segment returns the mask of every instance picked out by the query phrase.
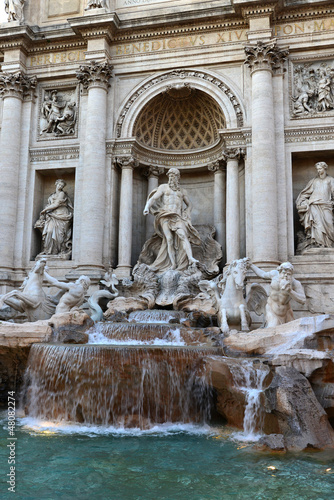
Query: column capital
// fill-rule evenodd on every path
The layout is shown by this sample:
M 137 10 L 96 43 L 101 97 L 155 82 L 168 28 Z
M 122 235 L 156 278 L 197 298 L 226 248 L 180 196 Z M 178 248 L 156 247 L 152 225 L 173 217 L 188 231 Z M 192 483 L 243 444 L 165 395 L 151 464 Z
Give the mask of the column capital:
M 150 176 L 157 177 L 158 177 L 163 174 L 165 170 L 164 167 L 162 167 L 151 165 L 143 171 L 143 175 L 147 177 L 152 177 Z
M 113 66 L 109 62 L 105 61 L 101 63 L 93 60 L 87 64 L 81 65 L 80 64 L 79 69 L 76 73 L 76 76 L 80 83 L 82 83 L 83 87 L 87 89 L 94 87 L 98 87 L 107 90 L 109 85 L 109 80 L 112 76 L 112 72 Z
M 267 70 L 272 71 L 281 68 L 289 53 L 289 49 L 280 49 L 277 45 L 276 39 L 269 42 L 265 42 L 259 41 L 254 45 L 249 45 L 245 46 L 245 50 L 246 56 L 245 65 L 251 68 L 251 73 L 260 70 Z
M 222 170 L 222 166 L 220 161 L 218 160 L 213 162 L 212 162 L 207 165 L 208 170 L 215 173 Z
M 230 160 L 238 160 L 244 156 L 245 156 L 245 150 L 241 148 L 226 148 L 223 152 L 222 154 L 225 161 L 227 162 Z
M 130 156 L 125 156 L 127 157 L 117 157 L 116 160 L 117 164 L 121 167 L 122 170 L 128 169 L 132 169 L 131 170 L 139 166 L 139 162 L 134 157 Z
M 37 81 L 36 75 L 30 78 L 21 72 L 14 72 L 16 73 L 0 72 L 0 94 L 2 98 L 9 97 L 15 97 L 23 100 L 24 97 L 35 89 Z

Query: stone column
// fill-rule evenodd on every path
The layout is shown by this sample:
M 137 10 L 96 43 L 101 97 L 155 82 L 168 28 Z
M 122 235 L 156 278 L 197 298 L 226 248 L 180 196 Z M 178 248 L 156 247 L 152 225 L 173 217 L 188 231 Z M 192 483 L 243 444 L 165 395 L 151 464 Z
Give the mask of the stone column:
M 148 195 L 154 190 L 158 188 L 159 182 L 158 177 L 165 172 L 163 167 L 150 166 L 146 171 L 145 174 L 148 178 Z M 154 231 L 154 217 L 151 213 L 146 216 L 146 241 L 153 235 Z
M 126 277 L 130 276 L 131 272 L 132 235 L 132 223 L 133 201 L 133 169 L 137 164 L 133 157 L 124 157 L 117 160 L 118 164 L 121 166 L 122 172 L 121 180 L 120 203 L 119 226 L 118 255 L 118 265 L 116 271 L 117 277 Z
M 112 66 L 107 62 L 97 63 L 93 60 L 89 64 L 81 65 L 77 74 L 78 79 L 88 91 L 88 97 L 86 119 L 86 137 L 84 147 L 83 168 L 84 172 L 81 190 L 81 195 L 83 200 L 81 217 L 80 234 L 79 267 L 84 268 L 85 272 L 92 275 L 102 268 L 103 246 L 105 219 L 105 205 L 106 153 L 106 142 L 107 96 L 109 80 L 111 78 Z
M 252 207 L 253 213 L 253 260 L 258 263 L 276 263 L 278 259 L 278 242 L 277 233 L 278 213 L 276 179 L 275 131 L 274 116 L 273 87 L 272 77 L 274 69 L 281 66 L 287 55 L 287 51 L 280 50 L 277 46 L 275 41 L 265 42 L 259 42 L 255 45 L 245 46 L 246 56 L 245 64 L 250 67 L 252 79 L 252 195 L 253 203 Z
M 30 79 L 21 72 L 11 73 L 2 72 L 0 75 L 0 90 L 2 94 L 3 101 L 3 114 L 0 141 L 0 174 L 1 178 L 0 187 L 0 197 L 3 208 L 0 212 L 0 268 L 8 269 L 13 266 L 18 197 L 18 191 L 20 160 L 21 131 L 22 119 L 22 104 L 24 96 L 27 92 L 32 91 L 36 85 L 36 77 Z M 20 196 L 25 196 L 23 192 Z
M 226 262 L 229 263 L 232 261 L 240 258 L 240 210 L 239 187 L 239 160 L 241 156 L 241 150 L 238 148 L 230 148 L 224 150 L 224 157 L 226 161 L 226 243 Z
M 213 202 L 214 220 L 214 225 L 216 229 L 216 239 L 223 249 L 224 257 L 225 255 L 225 238 L 226 226 L 225 222 L 226 218 L 226 198 L 225 200 L 226 184 L 225 172 L 223 169 L 220 161 L 216 161 L 208 165 L 208 170 L 214 173 L 214 198 Z

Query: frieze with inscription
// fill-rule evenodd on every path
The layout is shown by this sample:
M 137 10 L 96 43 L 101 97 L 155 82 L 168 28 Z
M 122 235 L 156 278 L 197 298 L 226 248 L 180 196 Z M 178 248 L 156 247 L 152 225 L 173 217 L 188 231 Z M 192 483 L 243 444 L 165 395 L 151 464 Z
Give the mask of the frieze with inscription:
M 292 115 L 295 117 L 307 117 L 326 113 L 330 112 L 333 113 L 334 107 L 334 60 L 311 62 L 293 65 L 293 83 L 292 108 Z

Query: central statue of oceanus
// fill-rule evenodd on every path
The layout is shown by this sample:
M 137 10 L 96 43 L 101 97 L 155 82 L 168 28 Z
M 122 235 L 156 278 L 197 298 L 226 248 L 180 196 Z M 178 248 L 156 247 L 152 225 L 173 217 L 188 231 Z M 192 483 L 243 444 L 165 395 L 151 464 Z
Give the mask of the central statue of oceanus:
M 144 216 L 150 213 L 155 216 L 155 232 L 161 239 L 159 252 L 155 260 L 150 266 L 152 270 L 162 272 L 169 269 L 181 271 L 198 262 L 193 255 L 191 244 L 200 246 L 201 242 L 201 238 L 197 230 L 192 226 L 190 217 L 191 205 L 186 191 L 180 187 L 180 174 L 179 170 L 175 168 L 171 168 L 167 173 L 168 179 L 168 184 L 163 184 L 150 193 L 144 209 Z

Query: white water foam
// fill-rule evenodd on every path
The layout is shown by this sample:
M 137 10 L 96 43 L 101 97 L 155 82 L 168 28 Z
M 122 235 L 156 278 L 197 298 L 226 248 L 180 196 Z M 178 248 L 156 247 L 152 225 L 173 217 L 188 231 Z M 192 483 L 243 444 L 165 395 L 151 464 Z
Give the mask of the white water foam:
M 236 432 L 231 435 L 232 439 L 245 442 L 252 442 L 257 441 L 262 437 L 262 433 L 255 430 L 257 426 L 261 429 L 262 424 L 261 405 L 260 396 L 264 389 L 263 384 L 269 370 L 262 365 L 258 369 L 251 361 L 245 360 L 238 365 L 239 366 L 231 369 L 234 381 L 238 388 L 245 394 L 246 404 L 243 423 L 243 433 Z
M 103 324 L 98 323 L 88 331 L 89 338 L 88 340 L 88 344 L 93 345 L 151 345 L 165 346 L 163 345 L 172 346 L 185 346 L 186 344 L 181 337 L 181 332 L 179 328 L 170 328 L 166 333 L 163 338 L 157 338 L 149 340 L 144 341 L 135 339 L 126 339 L 122 340 L 109 338 L 103 334 Z
M 37 434 L 81 434 L 92 437 L 104 435 L 121 436 L 134 436 L 136 437 L 150 435 L 155 435 L 164 436 L 181 433 L 196 435 L 211 435 L 218 434 L 220 429 L 211 427 L 205 424 L 198 425 L 194 424 L 174 423 L 154 424 L 150 429 L 131 428 L 127 428 L 120 426 L 102 426 L 63 422 L 58 422 L 46 421 L 30 417 L 25 417 L 17 420 L 17 425 L 27 432 Z

